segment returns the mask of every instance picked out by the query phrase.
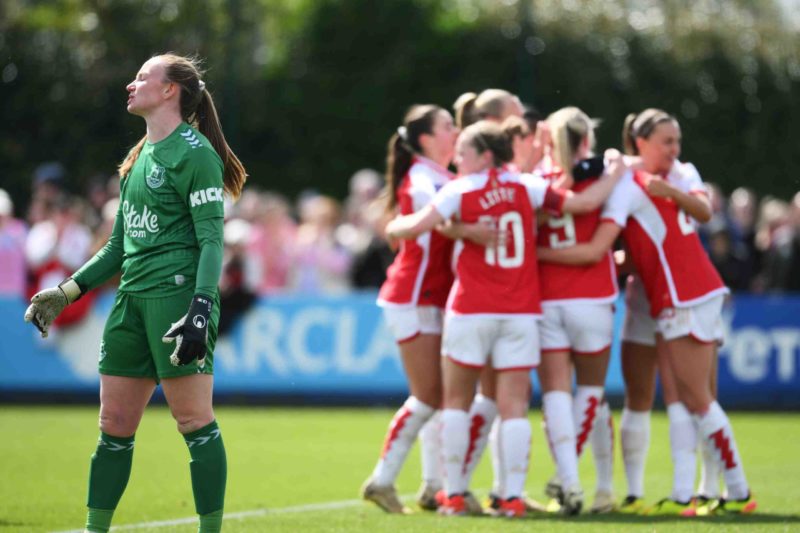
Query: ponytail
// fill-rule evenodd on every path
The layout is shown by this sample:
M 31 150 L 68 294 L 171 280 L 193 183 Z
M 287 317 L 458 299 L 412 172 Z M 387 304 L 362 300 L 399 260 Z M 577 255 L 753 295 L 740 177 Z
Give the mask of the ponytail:
M 387 146 L 386 187 L 384 193 L 388 211 L 392 211 L 397 206 L 398 200 L 397 191 L 403 179 L 411 167 L 413 159 L 415 153 L 421 153 L 422 149 L 419 140 L 420 136 L 424 134 L 432 134 L 435 120 L 438 114 L 446 111 L 439 106 L 429 104 L 425 105 L 414 105 L 409 109 L 404 118 L 403 123 L 391 137 Z
M 399 133 L 396 133 L 390 138 L 387 149 L 385 194 L 387 201 L 387 211 L 392 211 L 398 205 L 398 195 L 397 191 L 403 178 L 408 172 L 411 166 L 413 158 L 413 154 L 408 148 Z
M 121 179 L 125 179 L 136 161 L 147 139 L 146 134 L 131 148 L 125 158 L 118 167 L 118 174 Z
M 630 113 L 625 118 L 622 131 L 622 144 L 624 153 L 628 155 L 638 155 L 639 153 L 635 142 L 635 138 L 633 130 L 633 124 L 636 119 L 637 115 L 636 113 Z
M 226 142 L 212 97 L 208 91 L 204 88 L 195 113 L 197 128 L 211 143 L 223 162 L 223 174 L 224 190 L 234 198 L 238 198 L 246 180 L 247 174 L 241 162 Z
M 571 171 L 579 148 L 582 142 L 587 139 L 591 148 L 594 144 L 594 130 L 596 123 L 577 107 L 565 107 L 551 114 L 547 119 L 551 131 L 553 146 L 553 158 L 564 174 L 572 178 Z
M 462 130 L 479 120 L 480 117 L 477 116 L 475 106 L 478 96 L 476 93 L 468 92 L 459 96 L 453 105 L 455 116 L 455 122 L 457 127 Z

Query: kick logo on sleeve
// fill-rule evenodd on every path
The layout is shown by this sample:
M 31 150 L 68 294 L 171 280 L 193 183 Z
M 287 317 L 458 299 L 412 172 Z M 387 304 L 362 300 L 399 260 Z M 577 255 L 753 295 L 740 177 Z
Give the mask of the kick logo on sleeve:
M 190 193 L 190 207 L 194 207 L 211 202 L 223 202 L 223 189 L 211 187 Z

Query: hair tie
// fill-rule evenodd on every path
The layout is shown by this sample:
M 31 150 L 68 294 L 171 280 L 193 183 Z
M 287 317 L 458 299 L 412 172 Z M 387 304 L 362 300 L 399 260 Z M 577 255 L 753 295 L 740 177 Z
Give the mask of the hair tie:
M 408 142 L 408 134 L 407 129 L 405 126 L 401 126 L 397 128 L 397 133 L 403 141 Z
M 205 90 L 205 83 L 203 80 L 199 79 L 198 81 L 199 91 L 201 92 Z

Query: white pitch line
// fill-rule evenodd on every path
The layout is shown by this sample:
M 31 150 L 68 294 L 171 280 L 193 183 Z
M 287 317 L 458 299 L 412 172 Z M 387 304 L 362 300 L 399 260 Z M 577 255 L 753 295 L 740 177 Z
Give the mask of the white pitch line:
M 236 520 L 278 514 L 288 514 L 340 509 L 361 505 L 365 501 L 360 499 L 305 504 L 273 509 L 259 509 L 229 513 L 225 513 L 223 520 Z M 158 528 L 197 523 L 199 517 L 195 516 L 168 520 L 146 522 L 116 526 L 112 526 L 111 531 L 118 531 L 151 528 Z M 56 533 L 83 533 L 83 529 L 63 531 Z M 400 496 L 406 498 L 412 495 Z

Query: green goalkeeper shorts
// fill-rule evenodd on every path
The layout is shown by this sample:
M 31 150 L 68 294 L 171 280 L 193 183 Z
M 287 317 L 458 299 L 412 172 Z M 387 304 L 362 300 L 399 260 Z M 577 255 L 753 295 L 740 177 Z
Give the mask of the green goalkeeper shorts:
M 99 373 L 107 375 L 153 378 L 157 383 L 162 379 L 201 373 L 213 375 L 213 352 L 216 340 L 220 309 L 218 297 L 214 299 L 208 332 L 207 353 L 202 368 L 195 362 L 181 366 L 173 366 L 169 359 L 175 348 L 175 342 L 165 343 L 161 339 L 171 326 L 187 313 L 193 296 L 193 290 L 162 298 L 144 298 L 118 291 L 109 317 L 106 323 L 100 348 L 99 361 Z

